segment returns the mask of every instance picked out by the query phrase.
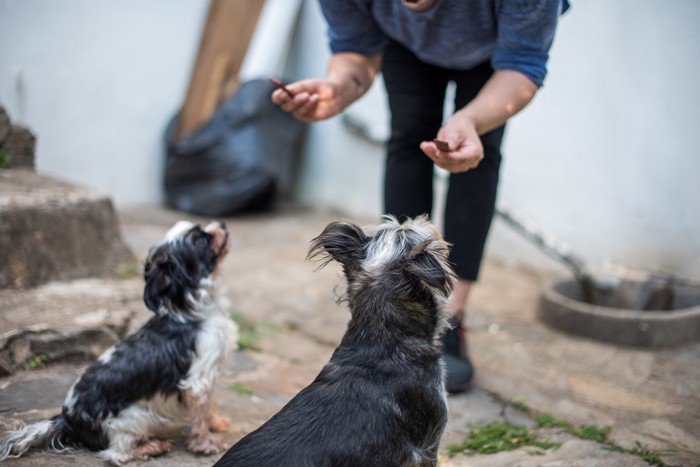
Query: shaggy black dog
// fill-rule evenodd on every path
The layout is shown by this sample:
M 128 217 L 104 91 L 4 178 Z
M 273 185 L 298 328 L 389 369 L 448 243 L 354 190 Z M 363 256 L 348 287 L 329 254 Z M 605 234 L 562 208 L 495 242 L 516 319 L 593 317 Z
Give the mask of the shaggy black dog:
M 435 344 L 443 325 L 442 307 L 453 286 L 454 274 L 447 262 L 448 247 L 435 227 L 422 217 L 399 224 L 393 217 L 386 217 L 383 223 L 366 232 L 351 222 L 331 223 L 312 243 L 308 256 L 313 259 L 335 260 L 342 264 L 347 281 L 346 299 L 352 314 L 346 333 L 331 359 L 315 380 L 266 423 L 231 447 L 215 466 L 221 467 L 370 466 L 436 466 L 438 446 L 448 417 L 441 359 Z

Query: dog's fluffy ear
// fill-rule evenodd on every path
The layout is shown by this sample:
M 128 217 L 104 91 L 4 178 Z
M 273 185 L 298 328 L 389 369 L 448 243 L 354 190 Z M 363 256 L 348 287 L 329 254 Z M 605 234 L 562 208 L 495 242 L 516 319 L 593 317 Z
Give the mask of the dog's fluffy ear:
M 410 254 L 406 272 L 412 276 L 419 284 L 424 284 L 437 291 L 445 297 L 449 296 L 453 288 L 455 276 L 448 264 L 447 259 L 449 249 L 447 244 L 429 239 L 426 240 L 416 245 L 412 250 Z
M 145 281 L 144 296 L 144 302 L 151 311 L 158 312 L 162 304 L 170 307 L 174 307 L 179 310 L 186 310 L 188 306 L 186 298 L 186 292 L 194 287 L 193 279 L 187 272 L 185 266 L 174 256 L 170 253 L 166 247 L 162 247 L 151 254 L 145 265 L 144 277 Z
M 347 221 L 345 222 L 333 222 L 328 225 L 321 234 L 312 240 L 307 259 L 323 261 L 320 267 L 324 266 L 332 259 L 336 260 L 344 266 L 346 274 L 353 270 L 364 257 L 364 245 L 367 239 L 366 235 L 360 227 L 352 222 Z
M 168 288 L 172 286 L 171 269 L 170 262 L 166 251 L 160 250 L 151 253 L 145 265 L 144 272 L 145 285 L 143 298 L 146 305 L 152 312 L 157 312 L 160 306 L 162 298 L 168 295 Z

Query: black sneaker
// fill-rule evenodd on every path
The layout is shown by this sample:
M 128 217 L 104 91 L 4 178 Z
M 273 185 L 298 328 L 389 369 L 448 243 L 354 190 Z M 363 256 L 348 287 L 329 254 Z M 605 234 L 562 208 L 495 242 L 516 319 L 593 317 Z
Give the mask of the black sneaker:
M 442 337 L 442 355 L 445 366 L 445 385 L 447 393 L 458 393 L 466 391 L 470 388 L 471 382 L 473 378 L 474 370 L 470 360 L 467 355 L 464 330 L 461 324 L 461 320 L 455 319 L 450 319 L 451 326 L 445 332 Z

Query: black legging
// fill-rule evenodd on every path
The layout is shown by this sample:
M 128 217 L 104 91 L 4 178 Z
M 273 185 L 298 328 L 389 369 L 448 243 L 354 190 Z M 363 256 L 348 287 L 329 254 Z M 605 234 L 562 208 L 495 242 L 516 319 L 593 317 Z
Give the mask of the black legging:
M 384 211 L 401 219 L 431 212 L 433 201 L 433 161 L 420 150 L 420 142 L 433 140 L 442 124 L 446 87 L 451 80 L 456 83 L 455 109 L 463 108 L 475 96 L 494 71 L 488 62 L 467 70 L 450 70 L 427 64 L 421 61 L 412 53 L 397 43 L 391 41 L 384 54 L 382 72 L 388 96 L 391 115 L 391 136 L 388 144 L 384 188 Z M 473 281 L 477 279 L 486 239 L 494 212 L 501 159 L 500 148 L 504 130 L 503 126 L 481 136 L 485 156 L 477 168 L 461 173 L 450 175 L 444 218 L 445 239 L 452 244 L 450 259 L 458 276 L 462 279 Z

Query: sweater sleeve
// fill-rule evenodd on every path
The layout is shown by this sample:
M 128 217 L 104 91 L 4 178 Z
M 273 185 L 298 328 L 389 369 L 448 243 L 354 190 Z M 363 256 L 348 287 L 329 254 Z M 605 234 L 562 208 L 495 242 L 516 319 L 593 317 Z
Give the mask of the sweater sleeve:
M 328 27 L 328 33 L 329 47 L 332 53 L 345 52 L 353 52 L 368 55 L 382 54 L 387 43 L 387 39 L 370 14 L 351 0 L 320 0 L 321 10 L 326 20 Z
M 514 70 L 523 74 L 537 85 L 542 86 L 547 70 L 548 53 L 552 43 L 558 20 L 563 8 L 561 0 L 503 0 L 500 5 L 498 16 L 497 44 L 491 60 L 493 68 L 497 70 Z

